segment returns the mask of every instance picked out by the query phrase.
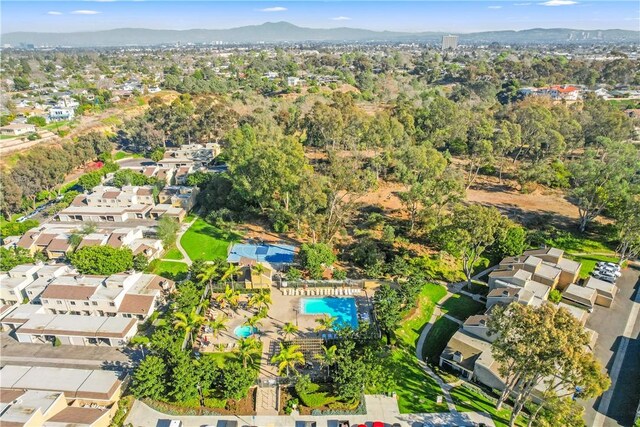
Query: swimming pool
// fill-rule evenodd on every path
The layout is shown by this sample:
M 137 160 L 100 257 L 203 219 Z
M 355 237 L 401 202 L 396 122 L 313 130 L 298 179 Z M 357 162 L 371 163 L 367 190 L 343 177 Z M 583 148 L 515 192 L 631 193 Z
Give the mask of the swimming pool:
M 251 326 L 239 326 L 234 329 L 234 334 L 239 337 L 244 338 L 246 338 L 252 335 L 256 332 L 255 328 L 249 327 Z
M 337 317 L 336 326 L 349 326 L 355 329 L 358 325 L 357 310 L 354 298 L 346 297 L 342 298 L 334 297 L 326 297 L 322 298 L 301 298 L 301 313 L 313 315 L 326 314 L 333 317 Z

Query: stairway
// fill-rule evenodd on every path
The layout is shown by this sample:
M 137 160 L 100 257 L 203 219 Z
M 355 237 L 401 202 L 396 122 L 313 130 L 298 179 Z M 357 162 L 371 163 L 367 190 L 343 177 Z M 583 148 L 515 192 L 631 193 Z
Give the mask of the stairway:
M 256 415 L 278 415 L 277 400 L 277 387 L 264 387 L 258 386 L 256 394 Z

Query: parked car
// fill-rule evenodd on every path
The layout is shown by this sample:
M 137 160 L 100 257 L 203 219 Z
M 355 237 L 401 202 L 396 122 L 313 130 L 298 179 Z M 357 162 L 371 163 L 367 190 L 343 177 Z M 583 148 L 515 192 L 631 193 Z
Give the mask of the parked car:
M 16 221 L 17 223 L 21 223 L 28 219 L 27 217 L 23 216 L 19 217 Z
M 593 272 L 592 275 L 594 278 L 605 281 L 611 283 L 615 283 L 617 279 L 615 276 L 609 275 L 604 274 L 599 272 Z
M 350 427 L 350 425 L 349 421 L 346 421 L 342 420 L 344 421 L 339 421 L 337 427 Z
M 599 262 L 595 265 L 598 267 L 604 266 L 605 267 L 617 270 L 621 270 L 621 266 L 618 264 L 611 262 Z
M 622 273 L 620 271 L 605 267 L 597 267 L 594 271 L 598 272 L 602 274 L 611 275 L 616 277 L 620 277 Z
M 384 423 L 379 421 L 376 421 L 372 423 L 372 427 L 385 427 Z

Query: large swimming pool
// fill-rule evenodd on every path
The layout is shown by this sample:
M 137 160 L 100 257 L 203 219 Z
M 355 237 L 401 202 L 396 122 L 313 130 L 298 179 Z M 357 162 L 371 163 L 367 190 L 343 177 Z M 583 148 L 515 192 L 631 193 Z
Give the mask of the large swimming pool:
M 322 298 L 301 298 L 301 313 L 313 315 L 326 314 L 333 317 L 337 317 L 336 326 L 349 326 L 355 329 L 358 327 L 358 320 L 355 299 L 351 297 L 326 297 Z

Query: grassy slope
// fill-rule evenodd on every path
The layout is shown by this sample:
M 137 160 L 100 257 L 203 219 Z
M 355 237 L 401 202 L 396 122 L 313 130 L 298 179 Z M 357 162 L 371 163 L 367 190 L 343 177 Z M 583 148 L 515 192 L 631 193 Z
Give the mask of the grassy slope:
M 469 316 L 483 312 L 486 308 L 483 303 L 473 300 L 472 298 L 465 295 L 458 294 L 454 294 L 442 304 L 442 311 L 447 314 L 460 320 L 466 320 Z
M 174 247 L 172 248 L 166 252 L 162 258 L 166 259 L 177 260 L 183 260 L 184 258 L 182 254 L 177 248 Z
M 423 359 L 428 358 L 431 363 L 437 363 L 440 355 L 448 342 L 458 329 L 459 325 L 455 322 L 441 316 L 433 325 L 426 338 L 422 351 Z
M 207 223 L 203 219 L 198 218 L 195 223 L 191 226 L 183 236 L 180 243 L 192 260 L 199 259 L 209 260 L 220 259 L 226 259 L 227 255 L 227 249 L 230 243 L 238 241 L 240 236 L 234 233 L 225 232 Z
M 441 299 L 446 293 L 446 289 L 439 285 L 427 284 L 420 293 L 417 309 L 410 313 L 407 320 L 403 321 L 400 329 L 396 331 L 399 348 L 394 349 L 392 354 L 393 362 L 392 370 L 397 386 L 398 402 L 401 413 L 418 413 L 447 411 L 446 404 L 436 404 L 436 397 L 442 393 L 439 386 L 425 373 L 415 355 L 415 346 L 421 331 L 431 317 L 435 303 Z
M 458 411 L 463 412 L 483 412 L 491 414 L 496 427 L 508 427 L 510 416 L 510 409 L 506 407 L 497 412 L 494 404 L 490 399 L 483 395 L 462 386 L 458 386 L 451 389 L 451 395 Z M 520 416 L 515 424 L 519 426 L 525 426 L 526 424 Z
M 189 268 L 186 264 L 181 262 L 163 261 L 159 261 L 155 266 L 152 272 L 155 274 L 168 278 L 172 280 L 179 280 L 185 277 L 187 273 Z

